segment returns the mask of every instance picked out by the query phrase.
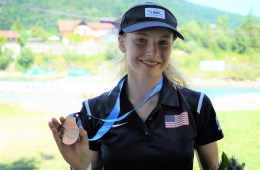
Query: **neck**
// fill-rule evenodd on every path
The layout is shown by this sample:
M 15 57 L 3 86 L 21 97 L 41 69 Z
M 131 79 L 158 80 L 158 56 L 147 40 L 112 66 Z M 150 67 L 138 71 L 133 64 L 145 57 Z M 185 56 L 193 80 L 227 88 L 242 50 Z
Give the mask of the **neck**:
M 131 101 L 134 101 L 138 103 L 142 102 L 149 94 L 152 90 L 159 82 L 161 78 L 161 76 L 159 77 L 144 77 L 146 78 L 139 76 L 134 76 L 128 75 L 127 84 L 126 88 L 128 97 Z

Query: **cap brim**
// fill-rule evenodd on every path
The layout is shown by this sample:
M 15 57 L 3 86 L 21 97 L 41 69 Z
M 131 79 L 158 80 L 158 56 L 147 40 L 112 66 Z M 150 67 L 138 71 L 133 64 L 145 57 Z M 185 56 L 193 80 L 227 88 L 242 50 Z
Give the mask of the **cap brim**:
M 178 37 L 183 40 L 184 40 L 184 37 L 172 26 L 168 24 L 162 22 L 154 21 L 147 21 L 145 22 L 137 23 L 126 27 L 122 29 L 125 33 L 135 32 L 136 31 L 147 28 L 154 27 L 163 27 L 171 29 L 177 36 Z

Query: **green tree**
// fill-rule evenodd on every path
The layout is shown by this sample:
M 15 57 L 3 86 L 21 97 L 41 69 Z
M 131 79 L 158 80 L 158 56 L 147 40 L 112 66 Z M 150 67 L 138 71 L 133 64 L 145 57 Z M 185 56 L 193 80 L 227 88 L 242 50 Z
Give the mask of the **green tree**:
M 217 18 L 217 25 L 216 38 L 216 42 L 218 46 L 218 48 L 225 51 L 229 51 L 231 49 L 232 39 L 232 32 L 229 26 L 229 20 L 228 16 L 224 15 L 222 15 Z
M 232 48 L 232 50 L 238 53 L 242 54 L 247 53 L 251 53 L 260 52 L 260 28 L 259 23 L 257 23 L 255 16 L 247 15 L 243 21 L 236 30 L 235 34 L 234 35 L 234 42 Z
M 4 4 L 3 6 L 0 6 L 1 11 L 0 18 L 0 30 L 10 30 L 12 23 L 15 19 L 15 16 L 14 16 L 17 12 L 15 10 L 15 6 L 11 6 L 16 2 L 8 2 L 8 4 Z
M 34 26 L 33 28 L 32 26 L 31 33 L 31 37 L 36 38 L 40 38 L 44 41 L 46 41 L 47 40 L 49 35 L 47 31 L 43 28 L 39 26 Z
M 7 38 L 2 36 L 0 36 L 0 55 L 2 50 L 3 45 L 7 42 Z
M 30 67 L 34 62 L 34 55 L 31 51 L 27 49 L 23 49 L 20 56 L 18 57 L 17 61 L 20 67 L 21 65 L 22 69 L 26 69 L 30 68 Z
M 196 41 L 199 42 L 201 40 L 203 32 L 201 25 L 200 23 L 199 25 L 199 23 L 195 21 L 192 21 L 186 24 L 182 25 L 181 29 L 180 29 L 183 34 L 184 34 L 185 40 L 189 41 L 190 40 Z
M 205 49 L 210 49 L 211 45 L 217 40 L 215 40 L 215 36 L 216 36 L 214 32 L 215 32 L 216 25 L 215 24 L 211 24 L 205 23 L 207 24 L 203 24 L 201 27 L 202 31 L 201 40 L 202 47 L 207 48 Z
M 12 51 L 8 50 L 5 50 L 5 52 L 0 53 L 0 70 L 6 70 L 12 61 Z
M 220 15 L 222 16 L 218 16 L 217 19 L 217 24 L 218 28 L 220 28 L 224 30 L 229 29 L 229 17 L 226 15 Z
M 0 70 L 6 70 L 11 62 L 12 61 L 11 56 L 12 58 L 12 52 L 8 50 L 3 49 L 3 45 L 7 42 L 7 38 L 2 36 L 0 36 Z
M 192 52 L 193 51 L 197 48 L 202 46 L 201 40 L 203 36 L 203 34 L 201 26 L 198 22 L 194 21 L 193 21 L 183 25 L 182 26 L 180 29 L 185 39 L 185 42 L 183 42 L 177 41 L 175 44 L 175 48 L 177 48 L 184 51 L 188 52 Z
M 241 31 L 237 31 L 235 34 L 232 45 L 232 51 L 233 51 L 239 54 L 245 54 L 247 50 L 248 46 L 247 48 L 248 44 L 248 39 L 245 33 Z
M 19 16 L 18 19 L 17 17 L 13 25 L 12 26 L 12 30 L 18 33 L 21 33 L 24 29 L 23 23 L 22 22 Z
M 18 33 L 19 33 L 20 37 L 18 41 L 18 43 L 19 43 L 21 47 L 25 46 L 26 42 L 27 34 L 25 33 L 24 26 L 20 18 L 21 17 L 18 17 L 12 26 L 12 30 Z

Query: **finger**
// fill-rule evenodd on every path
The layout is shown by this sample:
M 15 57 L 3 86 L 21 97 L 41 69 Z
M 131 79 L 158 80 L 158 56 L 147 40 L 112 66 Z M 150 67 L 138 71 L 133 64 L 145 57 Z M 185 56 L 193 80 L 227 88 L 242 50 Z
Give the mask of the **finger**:
M 62 124 L 59 122 L 58 121 L 56 118 L 52 118 L 51 120 L 54 126 L 57 128 Z
M 53 135 L 55 141 L 58 146 L 60 146 L 62 143 L 58 133 L 58 131 L 56 127 L 51 120 L 49 123 L 48 123 Z
M 86 130 L 84 130 L 82 126 L 79 127 L 80 141 L 83 145 L 84 144 L 88 143 L 88 135 Z
M 55 128 L 55 126 L 52 121 L 49 121 L 48 124 L 50 129 L 52 129 L 54 126 Z
M 60 122 L 63 123 L 66 119 L 65 117 L 64 119 L 63 115 L 61 118 L 60 116 Z

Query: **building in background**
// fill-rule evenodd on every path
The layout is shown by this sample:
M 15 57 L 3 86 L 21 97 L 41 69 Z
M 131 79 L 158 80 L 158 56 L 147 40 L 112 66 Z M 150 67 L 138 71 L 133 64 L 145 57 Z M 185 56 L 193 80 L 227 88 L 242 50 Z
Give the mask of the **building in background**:
M 8 42 L 17 42 L 18 39 L 19 41 L 20 35 L 19 34 L 14 32 L 10 30 L 0 30 L 0 38 L 1 36 L 6 38 Z
M 85 21 L 81 20 L 59 20 L 57 24 L 58 31 L 60 32 L 61 39 L 63 43 L 68 43 L 76 39 L 80 41 L 97 41 L 97 42 L 101 40 L 101 38 L 109 34 L 113 34 L 117 28 L 115 25 L 109 22 L 90 22 L 86 23 Z

